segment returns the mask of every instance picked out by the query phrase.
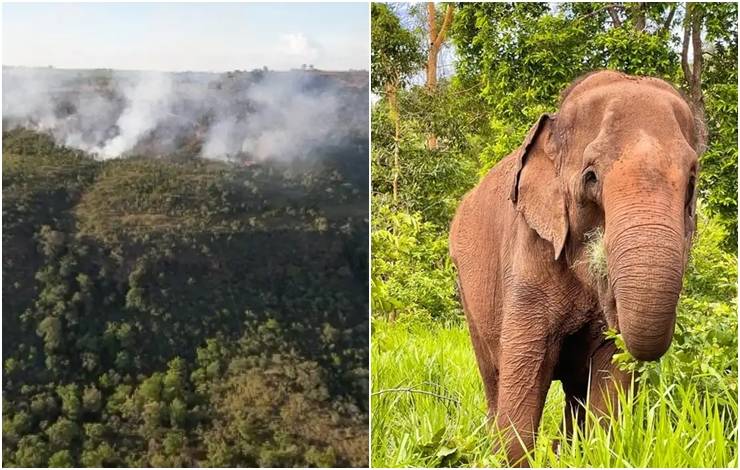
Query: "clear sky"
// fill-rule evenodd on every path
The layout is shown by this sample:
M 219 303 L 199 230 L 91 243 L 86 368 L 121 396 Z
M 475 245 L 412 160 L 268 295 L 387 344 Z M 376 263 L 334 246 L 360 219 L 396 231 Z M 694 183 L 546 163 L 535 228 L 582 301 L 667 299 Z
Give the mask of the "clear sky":
M 3 3 L 2 65 L 51 66 L 62 68 L 104 68 L 179 71 L 221 71 L 267 67 L 276 70 L 297 68 L 304 64 L 313 64 L 316 68 L 336 70 L 368 68 L 369 46 L 369 3 L 237 3 L 82 4 L 23 4 Z

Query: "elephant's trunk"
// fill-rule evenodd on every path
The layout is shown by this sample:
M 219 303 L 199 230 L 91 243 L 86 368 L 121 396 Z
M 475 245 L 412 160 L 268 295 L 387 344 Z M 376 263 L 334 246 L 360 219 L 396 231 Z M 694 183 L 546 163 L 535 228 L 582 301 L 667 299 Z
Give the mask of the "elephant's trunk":
M 605 206 L 605 236 L 609 281 L 615 301 L 618 325 L 630 354 L 640 360 L 656 360 L 666 352 L 670 345 L 675 325 L 676 309 L 682 285 L 684 266 L 683 206 L 681 195 L 672 194 L 670 184 L 664 192 L 656 192 L 653 181 L 649 192 L 644 185 L 624 185 Z

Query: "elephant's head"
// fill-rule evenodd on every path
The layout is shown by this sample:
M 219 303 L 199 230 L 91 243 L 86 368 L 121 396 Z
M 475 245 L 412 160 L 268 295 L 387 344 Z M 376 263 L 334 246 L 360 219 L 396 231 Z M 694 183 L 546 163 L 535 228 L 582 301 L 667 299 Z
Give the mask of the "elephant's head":
M 579 281 L 597 297 L 610 325 L 620 331 L 631 354 L 640 360 L 654 360 L 662 356 L 670 345 L 675 323 L 677 305 L 695 224 L 696 180 L 703 133 L 688 104 L 672 86 L 658 79 L 627 76 L 616 72 L 603 71 L 589 75 L 573 84 L 563 95 L 559 112 L 555 115 L 543 115 L 532 129 L 518 155 L 518 168 L 510 197 L 530 227 L 552 244 L 555 259 L 564 259 Z

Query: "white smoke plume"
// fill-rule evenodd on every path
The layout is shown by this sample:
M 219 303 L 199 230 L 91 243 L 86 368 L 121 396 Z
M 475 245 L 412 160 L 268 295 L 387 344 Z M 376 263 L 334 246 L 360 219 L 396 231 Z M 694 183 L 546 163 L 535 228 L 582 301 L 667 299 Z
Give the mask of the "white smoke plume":
M 86 151 L 101 159 L 121 157 L 129 155 L 165 155 L 179 152 L 211 159 L 259 161 L 269 159 L 289 160 L 308 157 L 325 146 L 338 145 L 347 138 L 367 136 L 367 74 L 363 72 L 336 74 L 313 71 L 271 72 L 231 72 L 226 74 L 141 72 L 98 70 L 84 71 L 3 67 L 3 129 L 24 127 L 50 133 L 59 143 Z
M 103 147 L 97 152 L 105 157 L 113 157 L 121 155 L 134 146 L 147 131 L 154 129 L 161 120 L 170 114 L 169 101 L 171 90 L 171 83 L 168 75 L 161 73 L 145 73 L 138 77 L 137 81 L 124 87 L 123 93 L 126 99 L 126 106 L 118 118 L 116 124 L 118 134 L 104 143 Z

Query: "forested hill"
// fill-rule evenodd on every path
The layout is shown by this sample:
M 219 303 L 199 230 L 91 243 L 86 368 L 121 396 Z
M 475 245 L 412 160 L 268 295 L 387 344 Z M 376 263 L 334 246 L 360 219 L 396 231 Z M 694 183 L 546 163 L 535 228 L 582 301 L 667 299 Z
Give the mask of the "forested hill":
M 99 161 L 80 151 L 57 145 L 53 137 L 20 128 L 3 132 L 3 461 L 5 466 L 367 466 L 367 356 L 368 352 L 367 285 L 367 195 L 361 170 L 351 171 L 346 163 L 366 158 L 367 146 L 359 142 L 327 147 L 328 158 L 298 162 L 219 162 L 185 156 L 128 158 Z

